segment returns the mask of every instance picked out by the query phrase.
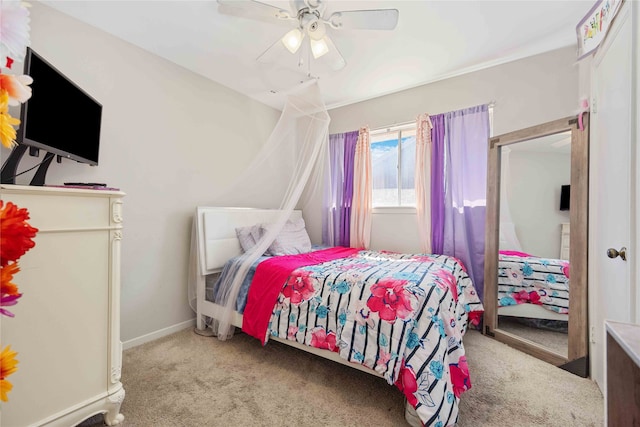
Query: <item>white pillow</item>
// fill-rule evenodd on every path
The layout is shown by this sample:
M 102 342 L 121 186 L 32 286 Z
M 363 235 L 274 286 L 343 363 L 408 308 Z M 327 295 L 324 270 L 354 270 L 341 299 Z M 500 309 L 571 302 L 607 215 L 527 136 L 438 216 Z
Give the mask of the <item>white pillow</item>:
M 293 220 L 288 220 L 285 224 L 280 232 L 269 247 L 267 253 L 274 256 L 281 255 L 288 255 L 304 253 L 311 251 L 311 242 L 305 227 L 304 219 L 300 218 Z M 271 225 L 269 224 L 262 224 L 263 233 Z

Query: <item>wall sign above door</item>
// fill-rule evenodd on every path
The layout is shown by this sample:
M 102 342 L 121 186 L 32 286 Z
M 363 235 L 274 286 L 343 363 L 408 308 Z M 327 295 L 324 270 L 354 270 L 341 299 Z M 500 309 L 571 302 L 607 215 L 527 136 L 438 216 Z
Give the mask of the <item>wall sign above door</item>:
M 596 50 L 608 31 L 615 16 L 618 11 L 621 4 L 624 0 L 598 0 L 588 13 L 579 23 L 576 27 L 576 31 L 578 43 L 578 59 L 582 59 Z

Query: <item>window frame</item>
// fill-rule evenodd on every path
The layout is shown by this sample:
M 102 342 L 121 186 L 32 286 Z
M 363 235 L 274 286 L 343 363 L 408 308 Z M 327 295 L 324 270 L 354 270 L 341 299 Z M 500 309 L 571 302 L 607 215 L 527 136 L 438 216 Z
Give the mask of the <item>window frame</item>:
M 371 139 L 376 135 L 397 132 L 398 152 L 396 167 L 397 179 L 397 192 L 396 205 L 377 206 L 373 205 L 372 207 L 374 210 L 387 211 L 392 209 L 409 210 L 415 211 L 416 208 L 415 201 L 413 205 L 402 205 L 402 171 L 401 167 L 402 163 L 402 144 L 403 132 L 409 131 L 413 133 L 413 135 L 408 135 L 417 137 L 417 126 L 416 122 L 408 122 L 388 127 L 378 128 L 370 130 L 369 134 Z M 372 140 L 371 145 L 376 144 Z M 374 203 L 373 196 L 372 198 L 372 204 Z

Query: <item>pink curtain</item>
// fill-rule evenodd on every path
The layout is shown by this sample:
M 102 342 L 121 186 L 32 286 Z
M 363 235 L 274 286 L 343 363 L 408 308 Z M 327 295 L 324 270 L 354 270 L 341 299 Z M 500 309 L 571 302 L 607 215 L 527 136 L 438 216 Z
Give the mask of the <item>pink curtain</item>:
M 356 248 L 368 248 L 370 243 L 371 227 L 372 195 L 371 151 L 370 146 L 370 137 L 368 127 L 360 128 L 356 148 L 354 163 L 353 190 L 353 196 L 351 214 L 350 246 Z
M 416 138 L 416 155 L 415 178 L 416 204 L 418 230 L 423 253 L 432 253 L 431 230 L 431 151 L 432 145 L 431 136 L 432 124 L 428 114 L 424 113 L 417 117 L 416 127 L 417 131 Z

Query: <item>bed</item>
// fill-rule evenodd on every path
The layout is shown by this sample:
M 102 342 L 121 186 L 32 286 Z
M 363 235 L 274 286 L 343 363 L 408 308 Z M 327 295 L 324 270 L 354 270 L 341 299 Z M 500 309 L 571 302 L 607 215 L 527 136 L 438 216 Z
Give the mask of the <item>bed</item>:
M 498 315 L 539 319 L 568 321 L 569 305 L 569 281 L 570 275 L 569 262 L 561 259 L 555 259 L 543 258 L 520 252 L 510 251 L 500 251 L 498 263 Z
M 413 425 L 453 425 L 457 421 L 459 396 L 471 386 L 462 338 L 469 324 L 479 324 L 483 311 L 482 305 L 462 264 L 455 258 L 440 255 L 404 254 L 335 247 L 319 248 L 306 254 L 272 257 L 259 260 L 247 291 L 246 302 L 237 303 L 232 324 L 266 344 L 268 340 L 275 340 L 383 378 L 400 389 L 407 399 L 406 419 Z M 225 265 L 242 252 L 236 233 L 237 228 L 274 221 L 280 213 L 275 211 L 255 209 L 197 207 L 194 225 L 194 238 L 197 249 L 192 261 L 197 269 L 197 330 L 207 329 L 207 320 L 219 318 L 223 309 L 215 301 L 216 287 L 221 284 L 215 277 L 224 273 Z M 294 211 L 290 219 L 294 221 L 302 217 L 300 211 Z M 290 268 L 293 261 L 293 270 L 282 271 L 284 263 Z M 276 281 L 269 284 L 267 279 L 274 277 Z

